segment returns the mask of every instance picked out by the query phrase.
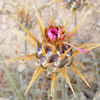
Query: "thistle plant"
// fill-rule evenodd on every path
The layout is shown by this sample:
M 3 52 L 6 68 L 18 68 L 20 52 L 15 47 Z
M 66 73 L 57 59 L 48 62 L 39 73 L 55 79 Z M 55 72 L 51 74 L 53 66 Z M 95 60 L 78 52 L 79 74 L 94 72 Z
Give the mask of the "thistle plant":
M 45 28 L 44 26 L 34 2 L 32 2 L 34 7 L 38 22 L 40 27 L 41 33 L 41 40 L 43 41 L 40 41 L 30 33 L 20 21 L 15 18 L 13 18 L 20 26 L 20 27 L 29 35 L 25 36 L 12 30 L 11 31 L 19 35 L 20 36 L 32 45 L 32 46 L 37 48 L 36 53 L 30 54 L 32 55 L 27 55 L 16 58 L 11 59 L 3 61 L 2 62 L 14 61 L 19 60 L 23 60 L 23 61 L 19 66 L 19 67 L 26 62 L 30 60 L 37 61 L 38 63 L 38 65 L 35 72 L 34 72 L 33 76 L 25 93 L 26 94 L 32 85 L 33 83 L 40 74 L 45 71 L 52 76 L 51 88 L 51 92 L 54 93 L 54 84 L 57 76 L 61 73 L 63 77 L 64 78 L 65 78 L 71 89 L 74 94 L 75 94 L 73 88 L 69 79 L 67 71 L 70 70 L 71 70 L 80 76 L 86 84 L 90 87 L 90 86 L 87 81 L 86 81 L 84 77 L 79 70 L 78 71 L 77 65 L 79 65 L 83 68 L 85 69 L 85 67 L 74 57 L 81 53 L 85 56 L 86 56 L 86 53 L 90 50 L 100 46 L 100 44 L 98 43 L 90 44 L 92 43 L 82 44 L 75 44 L 72 40 L 73 37 L 75 37 L 75 34 L 78 29 L 82 23 L 88 15 L 90 12 L 89 10 L 80 22 L 75 28 L 72 32 L 69 31 L 67 26 L 69 21 L 69 19 L 75 5 L 72 6 L 67 17 L 65 22 L 64 25 L 55 25 L 53 19 L 52 13 L 52 9 L 50 7 L 50 23 Z

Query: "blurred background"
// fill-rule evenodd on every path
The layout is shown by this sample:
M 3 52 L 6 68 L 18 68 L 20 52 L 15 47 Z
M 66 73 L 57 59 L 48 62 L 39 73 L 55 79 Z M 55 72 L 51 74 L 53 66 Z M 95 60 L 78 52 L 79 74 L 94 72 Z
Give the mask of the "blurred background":
M 19 69 L 18 66 L 22 61 L 11 61 L 13 62 L 8 62 L 4 65 L 0 64 L 0 100 L 52 100 L 51 93 L 50 94 L 51 82 L 51 76 L 46 77 L 46 72 L 42 73 L 36 80 L 27 94 L 24 99 L 19 99 L 19 98 L 16 94 L 9 79 L 9 75 L 7 74 L 7 70 L 10 70 L 9 71 L 15 82 L 18 87 L 17 92 L 21 92 L 22 96 L 23 95 L 28 85 L 37 66 L 37 63 L 34 61 L 29 61 L 21 66 Z M 62 79 L 62 76 L 59 75 L 56 82 L 57 86 L 57 100 L 100 100 L 100 49 L 99 47 L 97 48 L 92 50 L 87 53 L 87 56 L 81 55 L 77 56 L 77 60 L 78 59 L 83 63 L 87 70 L 80 69 L 83 75 L 91 86 L 91 88 L 90 88 L 84 83 L 82 79 L 78 77 L 75 73 L 71 72 L 69 74 L 71 82 L 75 91 L 76 95 L 76 97 L 73 95 L 68 85 L 65 80 Z M 20 20 L 14 8 L 14 5 L 18 5 L 19 9 L 21 9 L 21 0 L 0 0 L 0 9 L 4 9 L 0 11 L 0 60 L 4 60 L 17 57 L 22 56 L 26 54 L 31 54 L 36 52 L 36 48 L 32 47 L 31 45 L 26 43 L 24 39 L 17 35 L 11 32 L 10 29 L 25 35 L 25 31 L 21 30 L 19 26 L 16 22 L 11 19 L 11 16 L 13 16 Z M 76 11 L 77 23 L 80 22 L 83 17 L 89 9 L 91 10 L 91 12 L 84 21 L 80 27 L 77 32 L 78 34 L 78 43 L 100 43 L 100 13 L 99 13 L 87 7 L 85 7 L 80 11 Z M 59 8 L 64 2 L 53 3 L 52 5 L 44 5 L 46 3 L 52 0 L 35 0 L 36 7 L 37 7 L 44 24 L 45 28 L 48 24 L 48 23 L 50 16 L 50 6 L 52 7 L 54 21 L 55 25 L 63 25 L 68 14 L 69 11 L 66 7 L 66 11 L 62 14 L 62 8 Z M 33 13 L 32 18 L 28 23 L 32 22 L 30 28 L 29 26 L 29 31 L 41 41 L 41 35 L 38 23 L 34 12 L 34 8 L 30 0 L 23 0 L 25 5 L 23 8 L 27 10 L 31 5 L 31 9 L 30 12 L 32 15 Z M 86 0 L 87 3 L 92 6 L 99 10 L 100 10 L 100 0 Z M 75 27 L 73 19 L 74 17 L 72 13 L 67 28 L 67 29 L 71 31 Z M 25 50 L 25 45 L 27 45 L 27 50 Z M 6 69 L 7 66 L 8 69 Z

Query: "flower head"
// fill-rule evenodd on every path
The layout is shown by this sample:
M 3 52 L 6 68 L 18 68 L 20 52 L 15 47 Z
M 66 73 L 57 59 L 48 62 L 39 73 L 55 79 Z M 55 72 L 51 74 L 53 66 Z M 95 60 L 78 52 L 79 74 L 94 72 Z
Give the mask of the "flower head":
M 15 19 L 19 20 L 20 23 L 24 26 L 26 27 L 24 28 L 30 29 L 32 27 L 32 23 L 34 19 L 33 16 L 34 16 L 34 12 L 31 13 L 32 9 L 31 6 L 32 8 L 31 4 L 31 0 L 30 2 L 26 2 L 23 0 L 20 2 L 20 5 L 16 4 L 13 2 L 12 1 L 12 5 L 15 10 L 18 17 Z M 19 29 L 22 30 L 22 29 L 19 25 Z M 14 17 L 13 15 L 12 17 Z
M 49 29 L 47 34 L 49 39 L 51 40 L 49 41 L 56 41 L 56 40 L 58 36 L 58 30 L 55 28 L 51 28 Z
M 91 9 L 100 13 L 100 11 L 97 9 L 88 4 L 89 3 L 85 1 L 87 0 L 53 0 L 51 1 L 47 4 L 52 4 L 58 2 L 62 2 L 63 4 L 59 7 L 63 8 L 63 12 L 67 9 L 65 8 L 70 9 L 73 5 L 74 4 L 75 4 L 73 8 L 74 13 L 76 10 L 80 10 L 78 11 L 82 10 L 82 8 L 86 6 L 87 7 Z
M 64 27 L 62 26 L 58 26 L 50 25 L 52 26 L 48 26 L 45 30 L 45 33 L 46 37 L 48 40 L 48 41 L 53 43 L 56 42 L 63 40 L 64 40 L 66 34 L 67 36 L 68 34 L 64 32 Z
M 51 42 L 52 41 L 56 41 L 56 40 L 58 36 L 58 30 L 55 28 L 50 28 L 47 33 L 47 35 Z
M 64 3 L 68 4 L 66 6 L 69 10 L 73 4 L 76 3 L 73 9 L 73 10 L 77 10 L 77 9 L 81 10 L 84 6 L 85 4 L 85 0 L 64 0 Z
M 21 35 L 21 34 L 14 31 L 11 31 L 19 35 L 30 43 L 32 46 L 37 47 L 37 49 L 36 53 L 33 54 L 20 57 L 8 60 L 5 60 L 7 61 L 24 60 L 21 64 L 21 65 L 29 60 L 35 60 L 39 62 L 39 65 L 34 73 L 29 85 L 25 93 L 26 94 L 32 85 L 35 80 L 43 71 L 47 71 L 48 73 L 52 75 L 52 81 L 51 88 L 51 92 L 53 92 L 54 83 L 57 76 L 58 76 L 60 72 L 64 78 L 65 78 L 69 85 L 73 93 L 74 93 L 72 86 L 66 71 L 67 70 L 69 69 L 73 71 L 80 76 L 89 87 L 90 87 L 88 83 L 85 79 L 81 73 L 77 68 L 76 66 L 79 65 L 84 68 L 85 68 L 80 62 L 73 58 L 76 56 L 76 55 L 81 53 L 85 54 L 87 51 L 97 47 L 100 46 L 100 44 L 72 44 L 72 39 L 76 32 L 79 27 L 89 13 L 88 11 L 86 14 L 80 22 L 72 32 L 66 32 L 66 28 L 68 23 L 71 12 L 72 12 L 72 7 L 70 12 L 70 13 L 69 13 L 64 25 L 62 26 L 58 25 L 54 25 L 53 20 L 52 14 L 52 10 L 50 8 L 50 25 L 44 28 L 44 26 L 41 19 L 38 11 L 34 3 L 33 1 L 33 3 L 36 14 L 38 22 L 40 27 L 42 39 L 42 42 L 40 41 L 35 37 L 15 18 L 14 19 L 23 29 L 28 35 L 28 36 Z M 6 62 L 5 61 L 1 61 L 4 62 Z

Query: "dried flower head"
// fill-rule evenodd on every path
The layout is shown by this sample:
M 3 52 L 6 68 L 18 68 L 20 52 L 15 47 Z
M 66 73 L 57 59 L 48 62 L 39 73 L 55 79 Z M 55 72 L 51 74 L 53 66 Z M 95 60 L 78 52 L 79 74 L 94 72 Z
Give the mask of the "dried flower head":
M 85 3 L 85 0 L 64 0 L 64 3 L 68 4 L 66 6 L 69 10 L 73 4 L 76 3 L 73 9 L 74 10 L 78 10 L 76 9 L 80 10 L 84 7 Z
M 32 8 L 31 1 L 27 2 L 29 1 L 21 0 L 19 5 L 17 2 L 17 4 L 13 2 L 12 3 L 13 7 L 15 10 L 18 17 L 17 16 L 17 21 L 18 19 L 20 23 L 24 26 L 26 26 L 24 27 L 28 29 L 28 30 L 32 27 L 32 23 L 34 19 L 34 17 L 33 19 L 34 14 L 32 10 Z M 22 29 L 19 25 L 19 29 L 21 29 L 22 31 Z M 14 16 L 13 15 L 13 17 L 14 17 Z
M 100 11 L 97 9 L 89 5 L 87 1 L 86 3 L 86 0 L 54 0 L 52 1 L 51 1 L 47 4 L 52 4 L 58 2 L 62 2 L 63 4 L 59 7 L 63 8 L 64 11 L 67 9 L 65 8 L 70 9 L 71 8 L 74 3 L 75 3 L 74 7 L 73 8 L 74 13 L 76 10 L 80 10 L 78 11 L 83 10 L 81 9 L 85 6 L 90 8 L 94 10 L 95 11 L 99 12 L 100 14 Z
M 72 39 L 75 35 L 75 33 L 81 24 L 89 13 L 89 10 L 80 22 L 72 32 L 67 32 L 66 28 L 72 11 L 73 7 L 71 9 L 66 20 L 64 25 L 62 26 L 58 25 L 54 25 L 53 20 L 52 14 L 52 10 L 50 8 L 50 25 L 48 25 L 45 29 L 43 24 L 38 11 L 34 3 L 33 1 L 33 3 L 36 14 L 38 22 L 40 27 L 42 39 L 42 42 L 40 41 L 29 32 L 15 17 L 14 19 L 23 29 L 28 35 L 28 36 L 21 35 L 21 34 L 11 30 L 13 32 L 19 35 L 30 43 L 32 46 L 37 47 L 37 49 L 36 53 L 29 55 L 23 56 L 16 58 L 4 61 L 1 62 L 11 61 L 20 60 L 25 60 L 18 66 L 20 66 L 24 63 L 30 60 L 35 60 L 39 62 L 39 65 L 34 73 L 29 85 L 25 93 L 26 94 L 32 85 L 35 80 L 43 71 L 47 71 L 49 75 L 50 73 L 52 76 L 51 92 L 55 92 L 53 90 L 55 80 L 59 73 L 61 73 L 64 78 L 65 78 L 71 89 L 74 94 L 75 94 L 68 76 L 66 70 L 70 69 L 71 70 L 80 76 L 89 87 L 90 87 L 88 83 L 85 79 L 81 73 L 77 68 L 76 66 L 79 65 L 85 69 L 85 68 L 79 61 L 74 58 L 75 56 L 81 53 L 85 55 L 87 51 L 97 47 L 100 46 L 100 44 L 97 43 L 93 44 L 72 44 Z

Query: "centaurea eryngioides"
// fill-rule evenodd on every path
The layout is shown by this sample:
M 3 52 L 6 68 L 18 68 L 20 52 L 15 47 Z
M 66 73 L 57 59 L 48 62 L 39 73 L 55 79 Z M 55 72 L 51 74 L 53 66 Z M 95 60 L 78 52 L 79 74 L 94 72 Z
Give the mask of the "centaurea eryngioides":
M 72 43 L 72 39 L 75 35 L 75 34 L 78 29 L 89 13 L 89 10 L 80 22 L 75 28 L 72 32 L 69 32 L 66 27 L 69 21 L 70 16 L 73 9 L 73 5 L 70 11 L 64 24 L 65 25 L 55 25 L 53 19 L 52 14 L 52 10 L 50 7 L 50 23 L 45 29 L 41 19 L 38 11 L 34 3 L 33 1 L 33 3 L 34 7 L 38 22 L 40 27 L 41 33 L 42 39 L 41 37 L 42 42 L 40 41 L 27 30 L 15 17 L 14 19 L 23 29 L 28 35 L 29 36 L 25 36 L 21 34 L 11 30 L 13 32 L 17 34 L 23 38 L 24 39 L 28 41 L 32 46 L 37 48 L 37 49 L 36 53 L 30 54 L 32 55 L 27 55 L 12 59 L 7 60 L 1 62 L 14 61 L 19 60 L 23 60 L 23 62 L 18 66 L 20 66 L 26 62 L 30 60 L 37 61 L 38 61 L 39 65 L 37 66 L 36 71 L 35 71 L 27 89 L 25 93 L 26 94 L 32 85 L 33 83 L 36 79 L 42 72 L 47 71 L 49 75 L 50 73 L 52 76 L 51 91 L 53 94 L 54 90 L 54 85 L 56 77 L 61 73 L 63 77 L 64 78 L 65 78 L 71 89 L 74 94 L 75 94 L 72 86 L 70 81 L 66 70 L 71 70 L 80 76 L 89 87 L 90 87 L 88 83 L 83 76 L 76 66 L 79 65 L 85 69 L 85 68 L 79 61 L 75 59 L 75 56 L 81 53 L 85 56 L 86 56 L 87 51 L 88 51 L 95 48 L 100 46 L 100 44 L 98 43 L 90 44 L 92 43 L 82 44 L 74 44 Z

